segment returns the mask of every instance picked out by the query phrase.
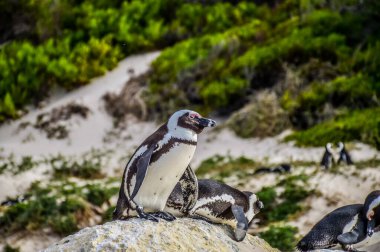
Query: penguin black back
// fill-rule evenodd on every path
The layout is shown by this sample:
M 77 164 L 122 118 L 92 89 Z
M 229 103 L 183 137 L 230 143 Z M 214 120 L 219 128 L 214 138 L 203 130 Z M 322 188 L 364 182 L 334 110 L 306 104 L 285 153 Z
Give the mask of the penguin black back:
M 313 227 L 306 236 L 301 239 L 296 246 L 298 250 L 303 252 L 318 249 L 330 248 L 336 246 L 339 242 L 337 238 L 339 235 L 350 230 L 344 230 L 351 224 L 353 225 L 355 222 L 355 218 L 364 218 L 361 213 L 362 213 L 363 205 L 361 204 L 354 204 L 341 207 L 329 213 L 316 224 Z M 360 238 L 362 241 L 365 237 L 364 233 Z

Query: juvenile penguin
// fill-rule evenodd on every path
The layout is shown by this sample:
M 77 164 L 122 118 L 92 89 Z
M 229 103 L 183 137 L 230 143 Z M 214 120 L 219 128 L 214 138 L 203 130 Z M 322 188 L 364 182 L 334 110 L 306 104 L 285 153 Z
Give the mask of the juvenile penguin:
M 327 143 L 325 147 L 325 151 L 321 161 L 321 165 L 325 167 L 325 169 L 329 169 L 334 163 L 335 162 L 333 156 L 332 144 L 331 143 Z
M 341 142 L 338 143 L 339 158 L 337 162 L 339 164 L 341 163 L 339 162 L 344 162 L 348 165 L 354 164 L 351 158 L 351 157 L 347 151 L 344 144 Z
M 374 191 L 368 195 L 365 201 L 365 204 L 354 204 L 341 207 L 329 213 L 314 226 L 306 236 L 301 239 L 297 245 L 297 249 L 300 251 L 310 251 L 318 249 L 324 249 L 336 247 L 340 245 L 347 251 L 354 251 L 358 248 L 379 242 L 377 234 L 374 238 L 370 238 L 369 234 L 374 231 L 377 231 L 378 227 L 380 224 L 380 212 L 378 208 L 380 201 L 380 197 L 376 197 L 376 195 L 380 196 L 380 191 Z M 372 220 L 374 224 L 369 224 Z
M 197 136 L 206 127 L 211 127 L 215 126 L 215 121 L 202 117 L 196 112 L 188 110 L 181 110 L 176 112 L 169 118 L 168 122 L 163 125 L 143 142 L 137 149 L 127 164 L 123 176 L 116 208 L 113 214 L 113 219 L 127 218 L 132 216 L 136 216 L 154 221 L 158 221 L 157 217 L 169 220 L 176 219 L 172 215 L 163 211 L 165 207 L 167 199 L 177 183 L 185 172 L 195 177 L 189 165 L 195 151 L 197 143 Z
M 236 241 L 242 241 L 246 235 L 249 224 L 253 218 L 264 206 L 255 194 L 246 191 L 242 192 L 225 184 L 209 179 L 203 179 L 198 182 L 199 193 L 198 191 L 198 198 L 193 208 L 189 212 L 183 211 L 183 200 L 180 186 L 178 183 L 168 199 L 166 210 L 177 216 L 182 216 L 186 215 L 194 218 L 198 218 L 215 223 L 226 224 L 235 228 L 234 234 Z

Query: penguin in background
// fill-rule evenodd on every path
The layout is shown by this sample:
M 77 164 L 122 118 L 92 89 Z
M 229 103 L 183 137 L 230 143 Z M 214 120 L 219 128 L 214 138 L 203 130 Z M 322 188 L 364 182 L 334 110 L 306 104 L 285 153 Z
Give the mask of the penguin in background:
M 338 144 L 339 158 L 337 162 L 339 165 L 341 162 L 345 162 L 348 165 L 352 165 L 353 163 L 351 157 L 347 151 L 343 142 L 339 142 Z
M 254 217 L 264 206 L 257 196 L 251 192 L 238 190 L 227 185 L 210 179 L 202 179 L 198 181 L 198 189 L 199 187 L 198 197 L 195 204 L 192 208 L 184 208 L 183 194 L 179 182 L 176 186 L 169 198 L 165 210 L 177 216 L 187 216 L 192 218 L 201 219 L 209 222 L 228 225 L 234 228 L 234 237 L 236 241 L 241 241 L 245 238 L 249 225 Z
M 159 218 L 171 221 L 175 219 L 173 215 L 163 211 L 165 207 L 167 199 L 177 183 L 186 174 L 193 180 L 190 185 L 197 186 L 196 180 L 194 182 L 195 175 L 189 164 L 194 154 L 197 143 L 197 135 L 201 133 L 205 127 L 212 127 L 216 124 L 213 120 L 201 117 L 197 112 L 189 110 L 180 110 L 171 115 L 168 121 L 146 139 L 143 142 L 137 149 L 128 162 L 124 171 L 116 208 L 113 213 L 113 220 L 127 218 L 135 216 L 157 222 Z M 191 189 L 188 183 L 180 183 L 183 191 Z M 185 202 L 186 206 L 190 203 Z M 185 198 L 186 201 L 191 199 Z
M 380 242 L 380 191 L 372 191 L 366 198 L 364 204 L 354 204 L 341 207 L 329 213 L 316 224 L 298 243 L 296 247 L 298 251 L 306 252 L 321 249 L 336 248 L 340 246 L 346 251 L 358 251 L 357 249 L 363 248 Z
M 331 143 L 327 143 L 325 147 L 325 151 L 320 164 L 321 164 L 322 167 L 323 165 L 326 170 L 332 167 L 332 166 L 335 162 L 333 155 L 332 145 Z

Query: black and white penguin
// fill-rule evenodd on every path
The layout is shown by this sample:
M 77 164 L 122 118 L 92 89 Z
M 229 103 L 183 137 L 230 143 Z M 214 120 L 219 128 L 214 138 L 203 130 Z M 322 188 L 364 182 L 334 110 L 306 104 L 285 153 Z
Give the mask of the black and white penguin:
M 334 163 L 335 162 L 333 156 L 332 144 L 331 143 L 327 143 L 325 147 L 325 151 L 321 161 L 321 165 L 325 167 L 325 169 L 329 169 Z
M 197 143 L 197 135 L 202 132 L 205 127 L 211 127 L 215 126 L 215 121 L 202 117 L 196 112 L 188 110 L 181 110 L 176 112 L 169 118 L 168 122 L 163 125 L 143 142 L 137 149 L 129 161 L 125 168 L 116 208 L 113 214 L 113 219 L 127 218 L 132 216 L 136 216 L 158 222 L 157 218 L 161 218 L 174 221 L 175 217 L 170 214 L 163 211 L 170 194 L 184 173 L 191 174 L 190 177 L 195 178 L 194 171 L 188 166 L 194 154 Z M 196 185 L 196 181 L 193 181 L 193 185 Z M 189 183 L 183 183 L 186 187 Z
M 198 198 L 194 207 L 189 212 L 183 211 L 183 201 L 181 189 L 178 183 L 168 200 L 166 210 L 177 216 L 186 216 L 203 219 L 215 223 L 226 224 L 235 228 L 234 236 L 237 241 L 243 240 L 246 235 L 249 224 L 253 218 L 264 206 L 263 204 L 256 195 L 250 192 L 240 191 L 225 184 L 209 179 L 203 179 L 198 182 L 199 191 L 198 194 Z
M 314 226 L 307 235 L 300 240 L 297 245 L 297 249 L 300 251 L 310 251 L 318 249 L 324 249 L 338 247 L 340 244 L 344 250 L 351 251 L 356 251 L 356 248 L 360 248 L 380 242 L 380 216 L 379 206 L 380 202 L 380 191 L 374 191 L 368 195 L 365 201 L 365 204 L 354 204 L 341 207 L 329 213 Z M 369 236 L 374 233 L 376 232 L 373 237 Z
M 279 173 L 277 174 L 287 173 L 291 171 L 291 165 L 289 164 L 280 164 L 279 166 L 271 167 L 260 167 L 255 170 L 254 174 L 271 173 Z
M 344 144 L 341 142 L 338 143 L 339 158 L 337 162 L 339 164 L 341 163 L 339 162 L 344 162 L 348 165 L 354 164 L 351 158 L 351 157 L 347 151 Z
M 378 190 L 370 193 L 366 198 L 363 208 L 362 213 L 365 217 L 366 225 L 360 224 L 357 224 L 351 231 L 338 236 L 338 241 L 343 244 L 347 244 L 354 248 L 358 248 L 360 249 L 365 248 L 377 243 L 380 243 L 380 190 Z M 366 229 L 363 231 L 367 234 L 366 235 L 365 239 L 358 242 L 357 241 L 363 232 L 361 227 L 366 226 Z

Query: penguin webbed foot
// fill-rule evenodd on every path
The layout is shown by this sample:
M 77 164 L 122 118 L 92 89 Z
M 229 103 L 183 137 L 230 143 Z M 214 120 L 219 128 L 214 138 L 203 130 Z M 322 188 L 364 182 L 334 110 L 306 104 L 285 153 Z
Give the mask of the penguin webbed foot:
M 142 207 L 138 206 L 136 209 L 137 213 L 138 213 L 138 217 L 144 219 L 149 220 L 155 222 L 159 222 L 159 220 L 152 214 L 146 213 L 144 212 Z
M 175 216 L 167 212 L 160 211 L 158 212 L 152 213 L 152 217 L 153 215 L 156 219 L 157 218 L 163 219 L 167 221 L 173 221 L 177 218 Z

